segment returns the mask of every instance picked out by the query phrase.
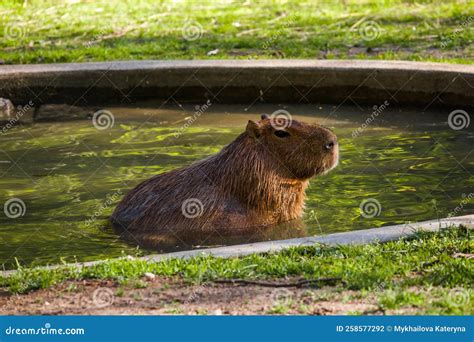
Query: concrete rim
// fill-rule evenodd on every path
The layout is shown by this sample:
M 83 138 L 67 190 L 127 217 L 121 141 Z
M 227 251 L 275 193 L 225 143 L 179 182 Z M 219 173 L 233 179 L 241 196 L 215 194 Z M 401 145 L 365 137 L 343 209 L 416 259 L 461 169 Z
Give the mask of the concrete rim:
M 126 94 L 131 103 L 150 99 L 166 101 L 173 95 L 178 101 L 200 103 L 207 98 L 218 103 L 249 103 L 260 97 L 266 103 L 277 102 L 342 103 L 349 99 L 361 104 L 375 105 L 386 100 L 395 101 L 402 105 L 413 105 L 426 109 L 432 107 L 445 107 L 462 108 L 474 106 L 474 65 L 397 61 L 345 60 L 196 60 L 161 61 L 146 60 L 91 63 L 76 63 L 29 65 L 10 65 L 0 66 L 0 97 L 9 98 L 16 106 L 33 100 L 36 106 L 49 103 L 59 103 L 85 105 L 120 102 Z
M 438 220 L 432 220 L 414 223 L 410 223 L 346 232 L 330 234 L 323 236 L 313 236 L 307 237 L 237 245 L 205 249 L 201 249 L 161 254 L 154 254 L 138 258 L 145 261 L 156 262 L 174 258 L 187 259 L 200 256 L 211 256 L 223 258 L 239 257 L 257 253 L 274 253 L 291 247 L 312 246 L 316 244 L 324 244 L 330 246 L 373 243 L 378 242 L 382 243 L 397 240 L 404 237 L 409 237 L 421 231 L 426 232 L 435 232 L 455 226 L 463 226 L 474 230 L 474 214 L 463 216 L 446 218 Z M 95 261 L 52 266 L 40 267 L 36 269 L 54 269 L 72 267 L 82 268 L 97 265 L 112 260 L 119 260 L 124 258 L 122 257 Z M 17 270 L 0 271 L 0 276 L 6 277 L 14 274 Z
M 358 69 L 367 69 L 371 70 L 380 69 L 399 69 L 425 71 L 448 71 L 456 73 L 470 73 L 474 72 L 474 64 L 459 64 L 428 62 L 422 62 L 391 60 L 336 60 L 285 59 L 263 60 L 230 60 L 143 60 L 96 62 L 73 63 L 31 64 L 0 65 L 0 74 L 8 74 L 29 73 L 97 70 L 131 70 L 154 69 L 205 68 L 251 68 L 258 69 L 265 68 L 278 69 L 282 68 L 289 69 L 313 68 L 328 69 L 345 69 L 349 70 Z

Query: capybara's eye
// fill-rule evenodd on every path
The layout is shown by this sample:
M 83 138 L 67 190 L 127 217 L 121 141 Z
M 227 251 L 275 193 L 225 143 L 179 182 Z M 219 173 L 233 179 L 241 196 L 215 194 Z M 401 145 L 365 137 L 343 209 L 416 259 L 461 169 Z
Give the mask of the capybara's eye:
M 331 150 L 334 146 L 334 142 L 330 142 L 326 144 L 325 143 L 324 148 L 327 150 Z
M 286 131 L 282 130 L 275 130 L 274 134 L 278 137 L 280 138 L 289 137 L 290 135 L 291 134 Z

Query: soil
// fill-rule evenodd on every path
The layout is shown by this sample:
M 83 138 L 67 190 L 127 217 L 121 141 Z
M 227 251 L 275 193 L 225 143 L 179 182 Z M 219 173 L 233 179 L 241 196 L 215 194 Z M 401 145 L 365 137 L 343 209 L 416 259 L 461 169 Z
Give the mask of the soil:
M 189 284 L 180 279 L 149 276 L 123 285 L 113 281 L 86 280 L 82 281 L 68 281 L 50 288 L 19 295 L 12 295 L 0 291 L 0 315 L 147 315 L 180 314 L 239 315 L 262 314 L 305 314 L 316 315 L 367 314 L 384 314 L 370 298 L 357 299 L 356 292 L 342 290 L 335 287 L 312 288 L 272 287 L 258 285 L 218 283 Z

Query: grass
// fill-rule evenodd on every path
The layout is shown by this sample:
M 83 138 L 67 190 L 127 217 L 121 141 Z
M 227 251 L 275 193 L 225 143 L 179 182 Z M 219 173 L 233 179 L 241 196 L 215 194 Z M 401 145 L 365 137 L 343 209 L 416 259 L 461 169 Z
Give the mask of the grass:
M 474 251 L 473 231 L 461 227 L 447 230 L 437 233 L 418 233 L 412 238 L 381 244 L 358 245 L 331 247 L 320 245 L 309 247 L 292 248 L 275 254 L 257 254 L 239 258 L 226 259 L 210 257 L 199 257 L 187 260 L 174 259 L 153 263 L 138 259 L 131 260 L 127 259 L 113 260 L 82 269 L 67 267 L 51 270 L 21 268 L 11 276 L 0 278 L 0 286 L 12 293 L 25 293 L 29 291 L 50 287 L 66 280 L 103 279 L 111 279 L 121 283 L 138 283 L 145 273 L 149 272 L 163 276 L 176 276 L 193 283 L 211 282 L 220 279 L 274 279 L 292 277 L 315 279 L 326 277 L 341 278 L 341 282 L 332 286 L 337 289 L 336 293 L 346 290 L 355 290 L 359 298 L 376 297 L 377 304 L 383 309 L 396 309 L 402 307 L 413 307 L 417 313 L 474 315 L 474 297 L 471 289 L 474 282 L 474 260 L 466 256 Z M 284 311 L 285 307 L 276 309 Z
M 145 59 L 226 59 L 305 58 L 331 59 L 338 58 L 391 59 L 461 63 L 473 63 L 474 52 L 473 41 L 474 6 L 467 1 L 402 1 L 398 0 L 374 1 L 323 1 L 305 0 L 287 1 L 263 0 L 251 3 L 243 0 L 222 3 L 209 0 L 180 2 L 145 0 L 136 1 L 100 0 L 95 1 L 3 0 L 0 4 L 0 59 L 4 64 L 27 63 L 74 62 Z

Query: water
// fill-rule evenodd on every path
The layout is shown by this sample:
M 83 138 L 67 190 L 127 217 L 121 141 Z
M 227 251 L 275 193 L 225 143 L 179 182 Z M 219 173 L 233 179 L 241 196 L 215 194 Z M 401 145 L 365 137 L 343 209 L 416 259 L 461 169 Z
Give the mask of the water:
M 211 106 L 205 113 L 196 115 L 193 123 L 183 130 L 187 117 L 193 117 L 195 106 L 152 108 L 149 104 L 140 108 L 107 108 L 116 118 L 112 128 L 97 130 L 89 120 L 64 123 L 44 123 L 15 127 L 0 136 L 0 205 L 12 199 L 21 199 L 25 205 L 24 215 L 16 218 L 7 217 L 4 211 L 0 211 L 0 264 L 9 269 L 18 261 L 21 265 L 32 265 L 91 260 L 128 254 L 147 253 L 118 239 L 106 221 L 122 195 L 141 181 L 159 173 L 171 170 L 217 152 L 243 130 L 248 119 L 257 119 L 260 114 L 283 108 L 294 114 L 294 119 L 321 123 L 332 128 L 339 137 L 341 158 L 339 167 L 326 176 L 313 179 L 309 188 L 304 219 L 304 235 L 316 235 L 445 217 L 454 212 L 458 215 L 473 213 L 474 171 L 474 131 L 469 128 L 454 132 L 447 124 L 447 112 L 422 113 L 415 111 L 388 108 L 354 138 L 353 133 L 370 115 L 372 110 L 353 107 L 258 105 L 245 112 L 243 106 Z M 208 245 L 222 245 L 246 241 L 230 241 L 215 239 Z M 364 201 L 368 203 L 365 213 L 359 208 Z M 181 129 L 181 133 L 177 139 L 175 133 Z

